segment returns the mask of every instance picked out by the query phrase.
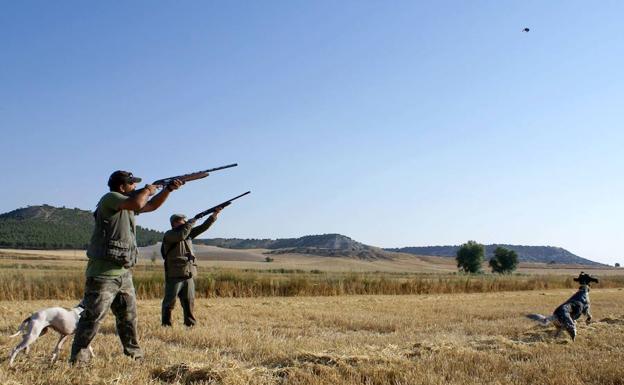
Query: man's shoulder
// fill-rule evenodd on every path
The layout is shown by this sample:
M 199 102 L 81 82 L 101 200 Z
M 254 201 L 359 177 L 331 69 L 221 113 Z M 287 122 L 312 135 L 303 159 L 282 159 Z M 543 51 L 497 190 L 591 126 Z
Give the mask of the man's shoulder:
M 187 224 L 182 225 L 168 230 L 163 234 L 163 243 L 172 243 L 172 238 L 179 239 L 181 235 L 191 231 L 192 229 L 192 224 L 187 223 Z M 177 243 L 181 241 L 177 240 L 173 243 Z
M 100 200 L 102 200 L 100 201 L 114 199 L 119 200 L 123 200 L 127 199 L 127 196 L 119 192 L 115 191 L 109 191 L 102 196 Z
M 164 232 L 163 237 L 163 243 L 167 242 L 164 240 L 170 236 L 171 236 L 175 235 L 181 231 L 181 229 L 179 228 L 173 228 Z
M 119 205 L 129 197 L 121 193 L 115 191 L 111 191 L 104 194 L 101 198 L 98 204 L 98 208 L 104 210 L 103 213 L 105 216 L 109 216 L 120 210 L 119 209 Z

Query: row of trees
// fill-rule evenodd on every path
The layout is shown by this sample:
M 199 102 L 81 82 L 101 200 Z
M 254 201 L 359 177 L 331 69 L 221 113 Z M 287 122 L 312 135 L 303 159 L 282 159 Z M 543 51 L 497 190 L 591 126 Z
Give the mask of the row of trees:
M 0 248 L 12 248 L 23 249 L 27 248 L 36 249 L 85 249 L 89 242 L 94 227 L 93 220 L 89 217 L 89 222 L 85 223 L 78 220 L 73 222 L 65 223 L 56 223 L 41 221 L 30 219 L 26 220 L 4 219 L 0 219 Z M 153 230 L 137 227 L 137 242 L 138 246 L 146 246 L 154 244 L 162 240 L 163 233 Z
M 474 241 L 468 241 L 460 246 L 456 258 L 458 268 L 462 271 L 469 273 L 476 273 L 480 272 L 485 256 L 485 246 Z M 494 256 L 488 261 L 493 273 L 506 274 L 510 274 L 518 267 L 518 257 L 516 252 L 502 247 L 497 247 L 494 252 Z

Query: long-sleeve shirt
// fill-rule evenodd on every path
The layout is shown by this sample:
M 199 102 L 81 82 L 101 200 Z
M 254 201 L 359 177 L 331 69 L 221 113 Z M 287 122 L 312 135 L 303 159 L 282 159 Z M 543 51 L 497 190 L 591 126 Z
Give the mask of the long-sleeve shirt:
M 188 278 L 194 275 L 194 252 L 192 240 L 205 231 L 216 221 L 211 215 L 205 222 L 193 228 L 193 223 L 187 223 L 167 231 L 164 236 L 161 248 L 161 253 L 165 261 L 166 278 Z

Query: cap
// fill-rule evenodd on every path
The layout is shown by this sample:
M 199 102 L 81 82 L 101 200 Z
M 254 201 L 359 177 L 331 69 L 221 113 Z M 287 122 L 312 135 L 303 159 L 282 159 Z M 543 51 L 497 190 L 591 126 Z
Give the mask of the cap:
M 143 179 L 133 176 L 132 172 L 117 170 L 110 175 L 108 182 L 108 186 L 112 188 L 120 184 L 127 183 L 139 183 Z
M 170 218 L 170 223 L 172 223 L 177 220 L 180 219 L 186 219 L 186 216 L 182 214 L 173 214 Z

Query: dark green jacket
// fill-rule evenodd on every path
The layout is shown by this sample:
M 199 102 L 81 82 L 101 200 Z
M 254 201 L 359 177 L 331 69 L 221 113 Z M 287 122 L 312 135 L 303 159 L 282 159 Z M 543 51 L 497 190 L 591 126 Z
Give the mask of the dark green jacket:
M 205 231 L 215 222 L 211 215 L 202 225 L 194 227 L 190 222 L 167 231 L 164 235 L 161 247 L 161 254 L 164 258 L 166 278 L 190 278 L 197 275 L 194 252 L 192 241 L 197 236 Z

